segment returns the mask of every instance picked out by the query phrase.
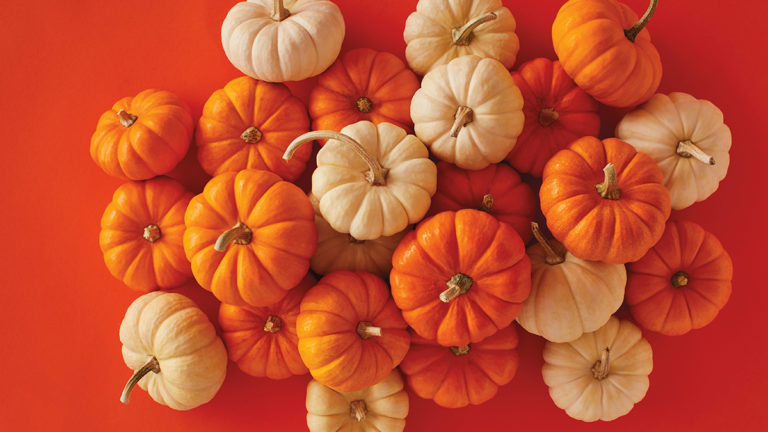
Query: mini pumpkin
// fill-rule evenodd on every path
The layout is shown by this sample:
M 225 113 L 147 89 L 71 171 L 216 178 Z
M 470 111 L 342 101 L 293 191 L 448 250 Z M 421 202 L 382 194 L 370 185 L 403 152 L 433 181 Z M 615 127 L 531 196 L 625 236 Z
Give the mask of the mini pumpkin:
M 186 155 L 191 140 L 194 123 L 189 109 L 185 103 L 174 94 L 168 91 L 149 89 L 141 92 L 134 97 L 122 98 L 100 117 L 90 144 L 90 154 L 95 163 L 109 175 L 123 179 L 134 180 L 142 180 L 165 174 L 172 170 Z
M 513 148 L 523 128 L 524 120 L 522 95 L 505 67 L 496 60 L 471 56 L 455 58 L 450 63 L 435 68 L 424 77 L 421 88 L 416 92 L 411 103 L 411 112 L 415 133 L 438 159 L 452 163 L 464 169 L 477 170 L 502 161 Z
M 279 301 L 305 277 L 309 267 L 309 261 L 317 246 L 317 233 L 314 223 L 314 214 L 311 204 L 300 188 L 267 171 L 249 169 L 238 172 L 228 172 L 215 177 L 207 183 L 203 192 L 192 199 L 185 214 L 186 231 L 184 235 L 184 250 L 192 265 L 193 274 L 200 285 L 214 294 L 223 303 L 239 306 L 269 306 Z
M 325 276 L 304 296 L 297 322 L 298 344 L 299 352 L 303 361 L 317 381 L 338 391 L 347 392 L 358 391 L 384 380 L 402 360 L 409 348 L 410 338 L 400 312 L 392 300 L 386 283 L 376 276 L 365 272 L 336 271 Z
M 730 257 L 718 239 L 699 225 L 689 221 L 669 221 L 661 240 L 642 258 L 628 266 L 629 279 L 626 296 L 633 317 L 642 327 L 668 335 L 680 335 L 709 324 L 728 301 L 732 290 L 733 265 Z
M 629 321 L 612 317 L 604 326 L 592 333 L 586 333 L 576 340 L 568 343 L 546 342 L 543 350 L 544 364 L 542 371 L 544 381 L 549 388 L 549 394 L 555 404 L 573 418 L 587 422 L 600 421 L 610 421 L 627 414 L 636 404 L 643 399 L 649 387 L 649 376 L 653 367 L 652 350 L 650 344 L 643 337 L 640 329 Z
M 720 181 L 725 178 L 730 160 L 731 134 L 729 129 L 723 122 L 723 114 L 715 105 L 706 100 L 699 100 L 686 93 L 673 92 L 668 95 L 656 94 L 641 107 L 625 116 L 619 123 L 616 129 L 617 137 L 631 144 L 640 152 L 646 153 L 657 163 L 664 173 L 664 183 L 670 191 L 672 209 L 682 209 L 705 199 L 717 190 Z
M 457 2 L 450 0 L 419 0 L 415 10 L 406 21 L 404 35 L 406 45 L 406 57 L 410 67 L 419 75 L 423 75 L 435 68 L 461 56 L 473 55 L 499 60 L 507 70 L 514 65 L 519 48 L 519 39 L 515 33 L 516 22 L 508 8 L 502 6 L 501 0 L 469 0 Z
M 222 89 L 216 90 L 205 103 L 196 133 L 197 157 L 203 169 L 212 176 L 227 172 L 251 168 L 268 170 L 289 181 L 295 180 L 304 170 L 307 161 L 311 155 L 311 147 L 301 148 L 291 161 L 282 160 L 282 154 L 293 139 L 309 130 L 309 119 L 304 105 L 285 85 L 269 83 L 241 76 L 231 81 Z
M 124 362 L 134 373 L 123 390 L 121 401 L 127 404 L 131 393 L 136 384 L 147 392 L 158 403 L 177 410 L 188 410 L 208 402 L 213 398 L 223 383 L 226 374 L 227 354 L 224 345 L 206 315 L 188 298 L 180 294 L 158 291 L 140 296 L 130 305 L 121 324 L 119 332 Z
M 297 81 L 320 74 L 334 62 L 339 54 L 345 31 L 345 24 L 339 8 L 332 2 L 327 0 L 251 0 L 237 3 L 228 13 L 222 25 L 221 34 L 224 51 L 231 63 L 244 74 L 256 79 L 272 82 Z
M 638 152 L 628 144 L 613 137 L 602 141 L 593 137 L 583 137 L 552 157 L 544 169 L 540 197 L 542 211 L 552 234 L 576 257 L 586 260 L 620 264 L 639 259 L 658 241 L 664 230 L 664 224 L 671 211 L 669 193 L 663 184 L 663 173 L 648 155 Z

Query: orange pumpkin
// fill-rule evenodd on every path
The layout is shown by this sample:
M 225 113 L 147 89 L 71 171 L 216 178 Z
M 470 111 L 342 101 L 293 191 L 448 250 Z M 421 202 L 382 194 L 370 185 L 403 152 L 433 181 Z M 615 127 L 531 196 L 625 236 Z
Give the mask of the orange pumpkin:
M 269 307 L 236 306 L 221 304 L 219 311 L 219 322 L 230 359 L 237 363 L 241 370 L 250 375 L 257 377 L 267 377 L 273 379 L 284 379 L 294 375 L 302 375 L 308 372 L 300 357 L 298 350 L 298 337 L 296 331 L 296 323 L 302 298 L 315 283 L 314 277 L 308 275 L 279 302 Z
M 526 243 L 532 238 L 530 226 L 538 207 L 536 195 L 530 187 L 523 182 L 515 170 L 504 164 L 492 164 L 482 170 L 474 171 L 464 170 L 446 162 L 438 162 L 437 167 L 437 192 L 433 197 L 428 216 L 448 210 L 458 210 L 466 208 L 472 208 L 484 211 L 512 226 Z
M 634 261 L 642 257 L 660 238 L 664 230 L 664 225 L 670 213 L 670 195 L 663 183 L 664 178 L 661 170 L 648 155 L 636 151 L 631 145 L 614 138 L 602 141 L 593 137 L 583 137 L 552 157 L 544 169 L 540 196 L 541 208 L 551 232 L 572 254 L 581 259 L 618 264 Z
M 421 223 L 416 229 L 405 236 L 393 255 L 393 269 L 390 275 L 393 297 L 405 319 L 418 335 L 446 346 L 462 346 L 479 341 L 508 326 L 518 314 L 531 288 L 531 264 L 525 252 L 525 245 L 512 227 L 481 211 L 465 209 L 456 212 L 448 211 L 440 213 Z
M 695 223 L 687 221 L 670 221 L 661 239 L 644 257 L 628 266 L 628 284 L 626 292 L 626 300 L 635 319 L 644 328 L 668 335 L 680 335 L 709 324 L 728 301 L 732 290 L 733 265 L 730 257 L 716 237 Z
M 160 288 L 172 288 L 178 286 L 191 276 L 191 270 L 189 262 L 184 255 L 182 240 L 185 229 L 184 220 L 184 213 L 192 196 L 180 183 L 167 178 L 158 178 L 144 182 L 131 182 L 121 185 L 114 193 L 112 202 L 107 206 L 101 220 L 101 229 L 99 241 L 106 265 L 111 274 L 135 290 L 148 292 Z
M 90 144 L 90 154 L 95 163 L 109 175 L 124 179 L 135 180 L 142 180 L 169 173 L 186 154 L 191 140 L 194 123 L 188 106 L 171 92 L 151 89 L 142 91 L 134 97 L 126 97 L 116 102 L 111 109 L 105 112 L 100 118 Z
M 203 169 L 212 176 L 227 172 L 251 168 L 268 170 L 289 181 L 294 180 L 302 173 L 311 154 L 311 145 L 299 148 L 290 161 L 283 160 L 282 156 L 291 141 L 309 130 L 309 119 L 304 105 L 285 85 L 265 82 L 246 77 L 240 77 L 231 81 L 222 89 L 215 91 L 205 104 L 196 134 L 196 141 L 198 149 L 197 157 Z
M 649 32 L 644 28 L 656 9 L 657 0 L 652 0 L 648 9 L 640 20 L 629 7 L 615 0 L 570 0 L 559 9 L 552 28 L 552 38 L 555 51 L 565 71 L 581 88 L 604 104 L 619 107 L 627 107 L 639 104 L 650 98 L 658 89 L 662 75 L 662 66 L 659 54 L 651 40 Z
M 298 186 L 280 179 L 277 175 L 267 171 L 250 169 L 221 174 L 208 181 L 202 194 L 193 197 L 185 214 L 186 231 L 184 235 L 184 248 L 187 258 L 191 261 L 193 274 L 200 285 L 214 294 L 221 302 L 233 305 L 269 306 L 282 299 L 290 289 L 296 286 L 308 272 L 309 261 L 317 246 L 317 233 L 314 222 L 314 212 L 310 201 Z
M 510 326 L 499 331 L 495 334 L 479 342 L 467 345 L 445 347 L 416 335 L 412 336 L 412 345 L 400 368 L 407 377 L 409 387 L 420 397 L 433 400 L 440 406 L 448 408 L 459 408 L 471 404 L 476 405 L 486 402 L 496 395 L 499 387 L 508 383 L 514 378 L 519 362 L 519 356 L 516 350 L 518 339 L 514 326 Z
M 298 347 L 302 359 L 312 375 L 317 381 L 342 392 L 357 391 L 382 381 L 403 359 L 410 345 L 410 336 L 406 329 L 407 325 L 391 298 L 386 283 L 375 275 L 365 272 L 336 271 L 325 276 L 303 298 L 296 326 L 299 340 Z

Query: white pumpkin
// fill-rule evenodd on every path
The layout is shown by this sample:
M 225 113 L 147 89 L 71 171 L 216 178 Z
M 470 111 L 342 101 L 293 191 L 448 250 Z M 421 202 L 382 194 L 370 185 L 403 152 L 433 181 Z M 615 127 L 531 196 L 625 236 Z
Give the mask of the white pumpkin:
M 512 149 L 523 128 L 524 120 L 522 95 L 507 69 L 499 61 L 472 56 L 465 56 L 458 58 L 429 72 L 422 81 L 422 86 L 415 94 L 411 103 L 411 114 L 416 135 L 426 144 L 437 158 L 454 164 L 463 169 L 478 170 L 503 160 Z
M 223 23 L 221 32 L 223 48 L 227 57 L 234 66 L 246 75 L 256 79 L 273 82 L 296 81 L 320 74 L 334 62 L 339 54 L 345 31 L 345 23 L 339 9 L 333 2 L 326 0 L 249 0 L 236 4 L 228 13 Z
M 599 420 L 610 421 L 628 413 L 636 403 L 643 399 L 649 387 L 648 377 L 653 367 L 651 346 L 642 336 L 640 329 L 630 322 L 613 317 L 603 327 L 592 333 L 586 333 L 576 340 L 568 343 L 547 342 L 543 349 L 544 363 L 542 371 L 544 381 L 549 388 L 550 395 L 555 404 L 573 418 L 588 422 Z
M 286 150 L 284 158 L 289 159 L 295 150 L 304 143 L 319 139 L 329 139 L 317 154 L 317 167 L 312 176 L 312 193 L 319 201 L 319 208 L 323 217 L 335 231 L 349 234 L 357 240 L 373 240 L 383 236 L 391 236 L 404 230 L 408 225 L 420 221 L 429 209 L 432 195 L 436 192 L 436 166 L 428 157 L 428 150 L 420 140 L 403 129 L 390 123 L 375 124 L 368 121 L 361 121 L 345 127 L 340 132 L 326 131 L 309 132 L 295 139 Z
M 409 400 L 400 374 L 395 368 L 390 375 L 379 383 L 359 391 L 346 393 L 337 391 L 314 380 L 308 384 L 306 400 L 307 416 L 307 424 L 310 432 L 403 432 L 405 425 L 405 419 L 409 410 Z
M 492 58 L 500 61 L 507 70 L 514 65 L 519 48 L 519 39 L 515 33 L 516 22 L 508 8 L 502 6 L 501 0 L 420 0 L 415 11 L 407 19 L 404 32 L 404 37 L 406 44 L 406 58 L 410 67 L 419 75 L 423 75 L 436 67 L 449 62 L 455 58 L 467 55 L 475 55 Z
M 220 388 L 225 378 L 227 363 L 227 354 L 223 342 L 217 335 L 214 327 L 203 312 L 189 299 L 181 294 L 156 291 L 139 297 L 130 305 L 120 326 L 120 337 L 124 362 L 135 371 L 122 393 L 121 401 L 127 404 L 133 387 L 137 384 L 148 392 L 156 402 L 177 410 L 185 410 L 194 408 L 211 400 Z
M 730 160 L 731 134 L 729 128 L 724 124 L 722 112 L 713 104 L 706 100 L 700 100 L 686 93 L 675 92 L 668 95 L 657 94 L 635 111 L 629 113 L 617 124 L 616 133 L 618 138 L 632 145 L 640 152 L 646 153 L 657 163 L 664 173 L 664 184 L 670 190 L 672 208 L 677 210 L 685 208 L 696 202 L 704 200 L 717 190 L 720 181 L 725 178 Z
M 531 246 L 526 251 L 531 261 L 532 273 L 531 293 L 524 303 L 516 321 L 528 332 L 539 335 L 552 342 L 568 342 L 576 339 L 586 332 L 593 332 L 604 325 L 622 304 L 627 280 L 626 267 L 622 264 L 611 264 L 600 262 L 583 260 L 574 256 L 555 240 L 546 240 L 539 231 L 538 224 L 533 223 L 533 231 L 538 243 Z

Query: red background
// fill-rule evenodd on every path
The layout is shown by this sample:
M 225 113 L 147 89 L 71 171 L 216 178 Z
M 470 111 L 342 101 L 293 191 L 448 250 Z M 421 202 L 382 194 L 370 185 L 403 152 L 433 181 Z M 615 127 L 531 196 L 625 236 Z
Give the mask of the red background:
M 118 99 L 146 88 L 168 89 L 183 97 L 198 117 L 209 94 L 240 74 L 226 60 L 220 42 L 220 24 L 234 1 L 194 0 L 73 1 L 4 1 L 0 21 L 0 112 L 2 153 L 0 157 L 1 207 L 0 328 L 4 388 L 0 395 L 0 430 L 226 430 L 305 431 L 304 397 L 309 375 L 278 381 L 248 377 L 231 362 L 225 384 L 212 402 L 189 412 L 176 412 L 152 402 L 144 391 L 136 391 L 129 407 L 119 403 L 119 394 L 130 373 L 121 359 L 118 329 L 126 308 L 138 295 L 108 274 L 98 246 L 99 218 L 120 181 L 106 176 L 90 159 L 87 147 L 98 117 Z M 720 106 L 734 135 L 729 174 L 712 197 L 672 216 L 693 219 L 718 236 L 735 261 L 734 291 L 729 303 L 710 326 L 676 338 L 645 332 L 655 351 L 649 394 L 630 414 L 611 423 L 586 424 L 573 420 L 551 402 L 540 374 L 542 339 L 523 333 L 520 344 L 521 362 L 517 377 L 487 404 L 451 411 L 412 395 L 407 431 L 499 431 L 532 427 L 574 430 L 764 430 L 768 427 L 765 319 L 764 244 L 768 241 L 765 166 L 768 153 L 761 131 L 762 97 L 768 95 L 764 38 L 768 3 L 762 1 L 662 0 L 649 28 L 665 67 L 660 92 L 685 91 Z M 337 0 L 348 26 L 344 50 L 360 47 L 388 50 L 404 58 L 403 25 L 417 0 Z M 517 19 L 521 48 L 518 64 L 538 56 L 554 57 L 549 29 L 562 0 L 504 1 Z M 192 156 L 173 173 L 197 193 L 205 180 Z M 218 306 L 213 296 L 191 282 L 181 289 L 214 318 Z M 603 137 L 610 135 L 620 113 L 606 109 Z M 290 85 L 304 101 L 315 80 Z M 625 1 L 640 15 L 647 5 L 646 0 Z

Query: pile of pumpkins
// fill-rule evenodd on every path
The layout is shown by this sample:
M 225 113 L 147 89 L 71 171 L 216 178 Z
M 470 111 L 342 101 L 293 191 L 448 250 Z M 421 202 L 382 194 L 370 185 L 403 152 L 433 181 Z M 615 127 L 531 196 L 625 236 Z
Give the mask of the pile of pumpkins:
M 404 25 L 407 65 L 393 54 L 358 48 L 339 56 L 345 24 L 337 5 L 327 0 L 250 0 L 233 6 L 221 28 L 226 57 L 244 74 L 210 96 L 196 125 L 187 105 L 169 91 L 147 90 L 119 101 L 100 118 L 90 146 L 92 158 L 106 173 L 129 181 L 117 189 L 101 220 L 100 244 L 108 270 L 132 289 L 147 292 L 129 306 L 120 329 L 124 361 L 135 372 L 121 395 L 125 403 L 136 383 L 159 403 L 184 411 L 213 399 L 224 379 L 229 358 L 250 376 L 280 379 L 309 372 L 314 379 L 307 388 L 307 423 L 311 431 L 362 430 L 402 431 L 409 408 L 403 375 L 413 393 L 448 408 L 484 403 L 514 377 L 518 364 L 516 325 L 545 339 L 543 377 L 555 405 L 583 421 L 612 420 L 629 412 L 648 390 L 652 350 L 635 323 L 612 316 L 625 300 L 638 326 L 672 336 L 709 324 L 729 299 L 733 264 L 718 239 L 691 221 L 668 221 L 672 209 L 682 209 L 711 196 L 727 173 L 731 136 L 718 107 L 684 93 L 655 94 L 662 77 L 660 57 L 644 28 L 657 6 L 654 0 L 642 19 L 617 0 L 569 0 L 558 12 L 551 31 L 558 62 L 538 57 L 511 72 L 519 47 L 514 17 L 498 0 L 421 0 Z M 201 167 L 213 177 L 196 197 L 165 175 L 185 156 L 194 138 Z M 190 276 L 220 300 L 219 332 L 189 298 L 163 290 L 177 287 Z M 621 119 L 614 138 L 599 140 L 598 102 L 615 107 L 641 106 Z M 307 107 L 281 83 L 319 75 Z M 320 144 L 309 196 L 293 183 L 308 164 L 313 140 Z M 538 193 L 525 182 L 519 173 L 542 180 Z

